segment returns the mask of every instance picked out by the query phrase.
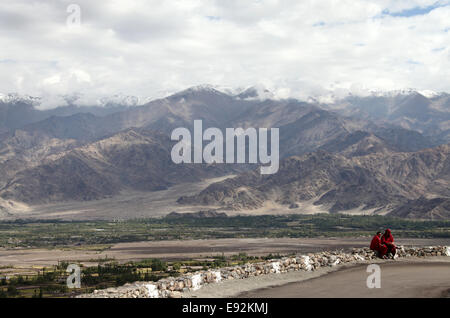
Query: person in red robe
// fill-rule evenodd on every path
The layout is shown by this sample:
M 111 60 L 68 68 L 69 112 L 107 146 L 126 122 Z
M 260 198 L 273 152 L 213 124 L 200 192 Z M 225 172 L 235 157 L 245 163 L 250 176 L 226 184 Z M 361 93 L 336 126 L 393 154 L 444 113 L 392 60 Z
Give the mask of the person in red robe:
M 381 243 L 387 246 L 387 254 L 391 254 L 392 256 L 392 258 L 394 258 L 396 253 L 396 247 L 394 243 L 394 239 L 393 237 L 390 229 L 386 229 L 385 232 L 381 238 Z
M 382 244 L 381 240 L 382 234 L 381 232 L 377 232 L 377 233 L 373 238 L 370 245 L 370 249 L 376 251 L 378 255 L 378 257 L 382 258 L 386 258 L 386 254 L 388 249 L 387 246 Z

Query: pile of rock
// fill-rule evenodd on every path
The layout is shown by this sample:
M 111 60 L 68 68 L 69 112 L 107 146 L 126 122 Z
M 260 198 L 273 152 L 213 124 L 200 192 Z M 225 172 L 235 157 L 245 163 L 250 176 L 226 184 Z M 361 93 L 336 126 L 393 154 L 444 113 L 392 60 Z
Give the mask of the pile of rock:
M 280 259 L 256 263 L 250 263 L 239 266 L 227 267 L 215 270 L 201 271 L 184 275 L 176 278 L 172 277 L 162 279 L 155 283 L 139 282 L 128 284 L 118 288 L 111 288 L 104 290 L 96 290 L 94 293 L 77 296 L 83 298 L 177 298 L 182 297 L 183 293 L 189 291 L 198 289 L 208 284 L 217 283 L 224 280 L 242 279 L 246 278 L 275 273 L 283 273 L 295 271 L 313 271 L 321 267 L 331 267 L 341 264 L 345 264 L 370 261 L 378 258 L 374 252 L 367 248 L 360 248 L 358 249 L 353 249 L 351 253 L 345 253 L 344 251 L 322 252 L 290 257 L 284 257 Z M 450 256 L 450 247 L 419 247 L 421 248 L 399 246 L 397 249 L 397 257 L 419 257 L 442 256 Z
M 123 286 L 115 288 L 110 288 L 102 290 L 96 290 L 91 294 L 79 295 L 78 298 L 150 298 L 150 291 L 148 286 L 152 284 L 141 282 L 137 282 L 130 284 L 126 284 Z M 153 298 L 159 298 L 160 294 L 159 291 L 152 296 L 158 296 Z

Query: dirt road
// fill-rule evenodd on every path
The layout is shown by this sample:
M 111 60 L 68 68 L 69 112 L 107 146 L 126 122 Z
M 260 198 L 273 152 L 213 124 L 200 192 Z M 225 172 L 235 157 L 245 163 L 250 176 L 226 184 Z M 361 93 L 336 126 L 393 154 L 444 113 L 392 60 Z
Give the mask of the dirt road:
M 344 269 L 301 282 L 290 283 L 282 286 L 272 287 L 246 292 L 239 295 L 239 297 L 250 298 L 307 298 L 311 297 L 326 298 L 391 298 L 406 297 L 410 298 L 439 297 L 450 297 L 450 262 L 431 262 L 412 262 L 408 263 L 402 262 L 396 262 L 383 264 L 379 264 L 381 269 L 381 288 L 369 289 L 366 283 L 367 277 L 371 274 L 366 272 L 367 265 L 363 265 Z

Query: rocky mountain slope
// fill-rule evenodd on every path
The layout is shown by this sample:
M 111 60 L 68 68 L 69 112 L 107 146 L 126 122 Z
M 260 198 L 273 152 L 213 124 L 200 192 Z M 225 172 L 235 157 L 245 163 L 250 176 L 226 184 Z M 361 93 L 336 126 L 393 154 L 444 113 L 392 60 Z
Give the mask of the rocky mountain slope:
M 112 136 L 47 157 L 38 165 L 18 171 L 0 190 L 0 197 L 6 200 L 12 200 L 32 204 L 71 200 L 91 200 L 103 198 L 116 194 L 125 189 L 130 189 L 142 191 L 158 191 L 176 183 L 198 181 L 204 178 L 218 176 L 232 172 L 235 166 L 193 165 L 177 165 L 172 162 L 170 155 L 172 144 L 165 135 L 142 129 L 128 129 Z
M 450 219 L 450 198 L 436 198 L 428 199 L 424 197 L 414 200 L 410 200 L 405 204 L 393 210 L 389 215 L 399 217 L 406 218 L 415 218 L 438 219 Z
M 203 119 L 203 128 L 214 127 L 224 129 L 230 127 L 280 128 L 280 154 L 285 160 L 279 173 L 266 179 L 251 171 L 224 185 L 213 185 L 197 197 L 183 198 L 180 202 L 194 204 L 202 202 L 218 204 L 235 209 L 259 207 L 267 200 L 295 205 L 296 201 L 315 200 L 316 204 L 327 205 L 332 212 L 343 211 L 360 207 L 367 209 L 396 208 L 422 196 L 430 199 L 433 195 L 446 198 L 448 185 L 443 179 L 432 176 L 432 164 L 436 162 L 437 153 L 427 161 L 418 155 L 432 150 L 422 150 L 442 144 L 445 137 L 445 122 L 448 105 L 445 95 L 430 98 L 420 95 L 396 97 L 359 98 L 353 97 L 332 105 L 302 102 L 294 99 L 276 100 L 270 99 L 270 92 L 262 90 L 263 99 L 256 89 L 248 89 L 236 95 L 219 91 L 211 87 L 194 87 L 173 95 L 138 106 L 133 101 L 120 104 L 106 101 L 104 106 L 81 107 L 74 105 L 43 111 L 35 109 L 36 99 L 0 99 L 0 205 L 11 209 L 11 202 L 32 204 L 72 200 L 94 200 L 115 195 L 125 189 L 153 191 L 175 184 L 242 171 L 242 167 L 223 165 L 173 165 L 170 156 L 172 144 L 169 138 L 171 131 L 178 127 L 192 128 L 194 119 Z M 415 161 L 407 163 L 406 158 L 414 158 L 420 164 L 408 172 L 401 170 L 413 166 Z M 413 116 L 417 125 L 405 125 L 401 121 Z M 433 149 L 446 157 L 447 145 Z M 390 171 L 409 175 L 406 180 Z M 386 112 L 375 110 L 374 106 L 387 108 Z M 433 167 L 444 176 L 448 176 L 438 167 Z M 419 116 L 425 108 L 427 115 Z M 399 162 L 404 162 L 405 166 L 398 166 Z M 413 180 L 414 173 L 420 176 Z
M 262 176 L 256 171 L 248 172 L 222 182 L 211 185 L 196 196 L 179 198 L 179 204 L 203 204 L 214 205 L 236 210 L 261 208 L 266 201 L 273 201 L 280 204 L 294 206 L 300 202 L 312 200 L 315 205 L 324 205 L 331 212 L 343 212 L 355 209 L 369 210 L 373 209 L 379 212 L 388 212 L 411 204 L 410 200 L 422 197 L 433 198 L 450 198 L 450 145 L 444 145 L 439 147 L 412 153 L 388 152 L 382 153 L 378 152 L 361 156 L 346 157 L 340 154 L 335 154 L 319 151 L 298 157 L 291 157 L 281 162 L 279 171 L 276 175 Z M 414 213 L 404 216 L 427 217 L 428 210 L 423 208 L 427 213 Z M 396 210 L 395 215 L 401 215 L 403 210 Z M 446 217 L 445 212 L 440 212 L 439 216 Z M 440 206 L 445 210 L 446 206 Z

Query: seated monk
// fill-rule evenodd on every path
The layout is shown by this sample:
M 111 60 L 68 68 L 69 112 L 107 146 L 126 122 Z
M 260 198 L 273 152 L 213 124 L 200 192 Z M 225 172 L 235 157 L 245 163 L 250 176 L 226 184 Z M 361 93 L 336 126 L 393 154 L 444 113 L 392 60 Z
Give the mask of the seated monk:
M 370 249 L 376 251 L 378 255 L 378 257 L 386 259 L 386 254 L 388 249 L 387 246 L 382 244 L 381 241 L 382 232 L 378 232 L 377 233 L 373 238 L 370 245 Z
M 394 239 L 391 233 L 391 231 L 390 229 L 386 229 L 385 232 L 381 238 L 381 243 L 387 246 L 387 254 L 391 254 L 392 256 L 393 259 L 396 253 L 396 247 L 394 243 Z

